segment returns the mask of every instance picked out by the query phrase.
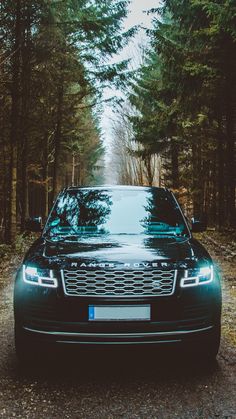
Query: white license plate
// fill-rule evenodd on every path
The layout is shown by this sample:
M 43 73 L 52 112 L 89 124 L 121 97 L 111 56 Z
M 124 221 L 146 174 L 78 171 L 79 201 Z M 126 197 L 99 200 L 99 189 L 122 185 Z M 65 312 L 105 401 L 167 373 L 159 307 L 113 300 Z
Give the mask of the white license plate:
M 121 306 L 96 306 L 90 305 L 88 312 L 89 321 L 150 321 L 151 315 L 150 305 L 133 305 L 127 306 L 129 305 Z

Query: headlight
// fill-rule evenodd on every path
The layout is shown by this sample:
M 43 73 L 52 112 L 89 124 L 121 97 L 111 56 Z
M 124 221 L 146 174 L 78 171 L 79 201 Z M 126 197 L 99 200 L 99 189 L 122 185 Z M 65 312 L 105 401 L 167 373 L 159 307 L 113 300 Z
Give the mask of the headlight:
M 42 269 L 34 267 L 23 265 L 23 281 L 29 284 L 45 287 L 53 288 L 57 288 L 58 287 L 58 283 L 57 279 L 53 277 L 53 271 L 48 269 Z
M 213 266 L 211 265 L 209 266 L 205 266 L 193 269 L 186 270 L 185 273 L 184 277 L 182 278 L 180 283 L 181 287 L 189 287 L 196 286 L 209 283 L 213 281 Z

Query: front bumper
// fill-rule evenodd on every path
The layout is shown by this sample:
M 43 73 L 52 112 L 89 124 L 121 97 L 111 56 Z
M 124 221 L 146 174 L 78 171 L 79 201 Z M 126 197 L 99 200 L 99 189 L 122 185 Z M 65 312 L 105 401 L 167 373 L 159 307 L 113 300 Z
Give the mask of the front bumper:
M 48 289 L 23 283 L 20 273 L 16 279 L 14 298 L 15 321 L 17 330 L 26 340 L 44 343 L 61 344 L 115 345 L 144 344 L 179 344 L 187 342 L 194 342 L 211 338 L 220 322 L 221 310 L 221 294 L 220 283 L 218 278 L 212 283 L 197 287 L 181 289 L 177 284 L 174 295 L 167 297 L 133 298 L 90 298 L 65 296 L 62 287 L 55 289 Z M 151 310 L 151 321 L 127 321 L 91 322 L 88 318 L 88 307 L 92 304 L 97 305 L 150 304 Z
M 128 345 L 171 344 L 192 343 L 196 341 L 203 341 L 210 338 L 214 331 L 214 326 L 208 326 L 200 329 L 190 330 L 175 330 L 163 332 L 124 333 L 92 333 L 74 332 L 52 331 L 34 329 L 25 326 L 21 329 L 26 339 L 36 342 L 41 342 L 47 344 L 69 344 L 92 345 Z

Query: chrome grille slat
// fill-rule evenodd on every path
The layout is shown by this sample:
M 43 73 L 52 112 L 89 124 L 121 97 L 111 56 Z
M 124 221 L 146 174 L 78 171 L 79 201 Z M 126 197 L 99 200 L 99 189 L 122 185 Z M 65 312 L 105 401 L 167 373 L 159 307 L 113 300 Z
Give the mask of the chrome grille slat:
M 174 270 L 158 270 L 160 269 L 134 271 L 130 270 L 96 270 L 66 269 L 60 273 L 62 273 L 62 277 L 65 294 L 71 296 L 81 296 L 114 297 L 125 296 L 129 297 L 136 296 L 134 297 L 163 296 L 173 295 L 175 286 L 177 272 Z

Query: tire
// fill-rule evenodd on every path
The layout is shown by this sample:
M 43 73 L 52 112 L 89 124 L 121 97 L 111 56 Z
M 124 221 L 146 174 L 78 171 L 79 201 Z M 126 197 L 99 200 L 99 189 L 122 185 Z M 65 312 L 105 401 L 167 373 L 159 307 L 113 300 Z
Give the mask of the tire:
M 194 349 L 194 353 L 195 359 L 202 363 L 206 364 L 210 364 L 215 361 L 217 355 L 219 350 L 221 334 L 221 329 L 220 324 L 217 324 L 212 332 L 208 337 L 198 343 Z
M 36 341 L 27 336 L 22 329 L 22 327 L 15 323 L 15 350 L 17 359 L 20 366 L 25 367 L 36 368 L 47 367 L 51 361 L 55 360 L 55 347 L 50 344 L 50 345 L 40 341 Z
M 15 325 L 15 348 L 16 356 L 20 365 L 25 367 L 30 366 L 37 365 L 40 359 L 39 354 L 39 347 L 24 335 L 24 333 L 20 327 L 21 326 Z
M 215 360 L 219 350 L 221 337 L 221 325 L 219 324 L 217 325 L 216 325 L 213 333 L 203 350 L 203 355 L 208 361 L 212 361 Z
M 189 361 L 194 362 L 198 364 L 210 364 L 215 361 L 217 355 L 219 350 L 221 333 L 221 329 L 220 324 L 216 324 L 214 328 L 210 335 L 200 339 L 196 339 L 194 343 L 190 343 L 186 345 L 184 345 L 184 349 L 183 354 Z

